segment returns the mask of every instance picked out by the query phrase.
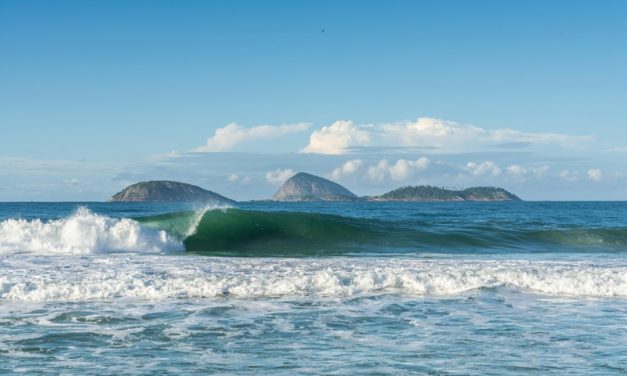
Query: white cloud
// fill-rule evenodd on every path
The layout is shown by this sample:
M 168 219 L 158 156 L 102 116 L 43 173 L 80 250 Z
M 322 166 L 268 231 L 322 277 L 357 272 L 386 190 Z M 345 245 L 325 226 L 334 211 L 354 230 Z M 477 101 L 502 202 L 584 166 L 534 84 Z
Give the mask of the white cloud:
M 377 180 L 379 181 L 384 180 L 389 171 L 390 166 L 388 161 L 384 159 L 380 161 L 377 165 L 370 166 L 367 171 L 367 176 L 372 180 Z
M 403 146 L 427 147 L 450 148 L 456 146 L 462 145 L 471 140 L 480 138 L 485 136 L 487 132 L 481 128 L 469 125 L 462 125 L 454 122 L 438 119 L 422 117 L 412 122 L 403 122 L 379 125 L 382 139 L 386 140 L 388 144 Z
M 319 130 L 315 131 L 311 134 L 309 144 L 300 151 L 306 153 L 331 154 L 343 154 L 347 151 L 346 149 L 352 146 L 362 146 L 367 144 L 370 140 L 370 133 L 362 126 L 357 126 L 351 121 L 337 121 L 331 125 L 323 127 Z
M 250 184 L 250 183 L 252 179 L 250 176 L 241 176 L 236 174 L 232 174 L 227 177 L 227 181 L 230 183 L 238 183 L 243 186 L 246 185 Z
M 487 131 L 488 137 L 485 142 L 504 143 L 526 143 L 536 145 L 549 144 L 567 148 L 574 148 L 582 146 L 595 140 L 594 137 L 588 135 L 586 136 L 577 136 L 553 133 L 534 133 L 526 132 L 510 129 L 497 129 Z
M 381 181 L 389 177 L 393 180 L 398 181 L 402 181 L 407 179 L 413 175 L 417 171 L 424 170 L 429 166 L 430 162 L 429 158 L 422 157 L 413 161 L 411 160 L 399 159 L 392 165 L 385 159 L 381 160 L 375 165 L 370 166 L 367 171 L 367 177 L 372 180 Z
M 554 145 L 566 148 L 577 148 L 595 141 L 592 136 L 576 136 L 553 133 L 536 133 L 526 132 L 505 128 L 488 130 L 480 127 L 440 119 L 423 117 L 414 121 L 410 121 L 372 125 L 363 125 L 355 124 L 351 121 L 339 121 L 315 131 L 311 134 L 309 144 L 300 152 L 327 154 L 344 154 L 352 147 L 374 146 L 393 147 L 412 147 L 435 148 L 450 152 L 482 150 L 486 147 L 496 147 Z
M 564 170 L 559 173 L 559 177 L 563 180 L 565 181 L 572 182 L 579 180 L 579 173 L 577 172 L 572 171 L 568 170 Z
M 363 165 L 363 161 L 359 159 L 354 159 L 346 162 L 341 166 L 332 170 L 331 177 L 336 180 L 339 180 L 346 176 L 351 175 L 357 172 Z
M 418 170 L 422 170 L 426 169 L 429 165 L 430 161 L 428 158 L 422 157 L 414 161 L 402 159 L 399 159 L 390 169 L 390 175 L 393 180 L 401 181 L 407 179 L 414 171 Z
M 589 169 L 587 172 L 588 178 L 593 181 L 598 182 L 603 179 L 603 173 L 600 169 L 596 168 L 598 169 Z
M 268 182 L 274 185 L 279 185 L 283 184 L 286 180 L 296 174 L 292 169 L 288 168 L 289 169 L 277 169 L 266 173 L 265 177 Z
M 276 138 L 289 134 L 301 132 L 307 130 L 310 125 L 306 123 L 289 124 L 276 126 L 270 125 L 261 125 L 248 128 L 239 125 L 235 123 L 230 123 L 227 126 L 217 129 L 212 137 L 208 138 L 207 143 L 204 145 L 195 149 L 196 152 L 217 152 L 230 150 L 236 145 L 243 142 L 252 140 Z
M 537 167 L 526 167 L 516 164 L 506 167 L 506 173 L 512 177 L 524 181 L 531 177 L 540 178 L 547 176 L 551 166 L 545 165 Z
M 534 145 L 549 144 L 556 144 L 563 147 L 575 147 L 593 140 L 592 136 L 575 136 L 551 133 L 529 133 L 506 128 L 489 130 L 472 125 L 462 124 L 446 120 L 422 117 L 414 121 L 382 125 L 378 127 L 383 130 L 383 136 L 388 138 L 392 141 L 399 140 L 406 146 L 429 147 L 436 147 L 446 149 L 460 149 L 465 150 L 480 147 L 513 144 L 521 145 L 528 144 Z
M 499 176 L 502 172 L 501 168 L 497 164 L 492 161 L 485 161 L 480 163 L 472 162 L 468 162 L 464 168 L 468 172 L 475 176 L 480 176 L 489 175 L 494 177 Z
M 518 165 L 511 165 L 506 168 L 507 173 L 512 176 L 520 178 L 525 178 L 529 172 L 528 169 L 522 166 Z

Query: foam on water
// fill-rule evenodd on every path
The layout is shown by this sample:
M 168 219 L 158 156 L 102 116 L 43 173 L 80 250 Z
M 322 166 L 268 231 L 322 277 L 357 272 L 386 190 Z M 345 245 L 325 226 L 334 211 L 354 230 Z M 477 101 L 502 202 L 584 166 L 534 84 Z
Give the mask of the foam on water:
M 203 217 L 207 212 L 217 210 L 224 212 L 228 209 L 233 209 L 233 207 L 225 204 L 219 205 L 207 205 L 195 210 L 192 216 L 191 215 L 191 220 L 187 229 L 184 234 L 185 238 L 195 234 L 197 230 L 197 228 Z
M 147 228 L 132 219 L 117 219 L 93 213 L 86 208 L 81 207 L 73 214 L 65 218 L 50 221 L 15 219 L 8 219 L 0 222 L 0 254 L 21 253 L 32 253 L 46 255 L 79 255 L 112 252 L 162 252 L 168 250 L 182 249 L 182 243 L 168 235 L 165 231 Z
M 397 203 L 357 203 L 320 204 L 242 203 L 238 209 L 210 210 L 174 203 L 84 203 L 94 212 L 76 209 L 77 203 L 0 203 L 0 250 L 0 374 L 176 374 L 195 375 L 218 374 L 480 374 L 501 375 L 626 374 L 627 294 L 627 203 Z M 42 220 L 19 221 L 20 216 Z
M 0 257 L 0 301 L 73 301 L 135 298 L 155 300 L 178 298 L 201 298 L 231 296 L 243 298 L 282 297 L 341 297 L 388 293 L 420 296 L 431 295 L 453 295 L 479 289 L 494 288 L 508 288 L 551 295 L 605 297 L 612 296 L 627 297 L 627 264 L 608 263 L 529 261 L 483 261 L 388 259 L 255 259 L 135 255 L 72 257 L 42 257 L 10 255 Z

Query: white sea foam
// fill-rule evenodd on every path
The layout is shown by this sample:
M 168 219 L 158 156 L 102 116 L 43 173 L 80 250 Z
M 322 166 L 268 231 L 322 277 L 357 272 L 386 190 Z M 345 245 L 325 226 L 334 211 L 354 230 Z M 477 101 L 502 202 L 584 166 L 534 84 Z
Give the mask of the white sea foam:
M 200 208 L 194 210 L 194 214 L 191 218 L 191 220 L 184 234 L 185 238 L 189 236 L 194 235 L 200 222 L 205 214 L 209 211 L 218 210 L 225 211 L 235 207 L 225 204 L 221 204 L 217 205 L 207 205 Z
M 606 297 L 614 296 L 627 297 L 627 265 L 597 264 L 582 262 L 516 261 L 475 261 L 441 260 L 434 261 L 390 259 L 252 259 L 168 256 L 136 254 L 80 257 L 41 257 L 21 255 L 0 256 L 0 300 L 21 301 L 64 301 L 105 300 L 135 298 L 157 300 L 177 298 L 202 298 L 228 296 L 244 298 L 275 297 L 340 297 L 387 293 L 417 295 L 453 295 L 484 288 L 507 288 L 552 295 Z
M 75 213 L 65 218 L 45 222 L 40 220 L 8 219 L 0 222 L 0 254 L 19 253 L 31 253 L 47 255 L 55 254 L 59 255 L 68 254 L 87 254 L 113 252 L 161 252 L 166 250 L 181 249 L 182 245 L 163 231 L 144 227 L 134 220 L 124 218 L 117 219 L 93 213 L 85 208 L 79 208 Z

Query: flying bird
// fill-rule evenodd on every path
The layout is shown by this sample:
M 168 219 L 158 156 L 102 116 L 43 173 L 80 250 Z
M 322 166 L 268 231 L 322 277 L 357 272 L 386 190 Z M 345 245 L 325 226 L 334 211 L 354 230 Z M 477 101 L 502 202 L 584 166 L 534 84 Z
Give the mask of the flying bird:
M 323 28 L 320 32 L 321 33 L 323 33 L 327 30 Z

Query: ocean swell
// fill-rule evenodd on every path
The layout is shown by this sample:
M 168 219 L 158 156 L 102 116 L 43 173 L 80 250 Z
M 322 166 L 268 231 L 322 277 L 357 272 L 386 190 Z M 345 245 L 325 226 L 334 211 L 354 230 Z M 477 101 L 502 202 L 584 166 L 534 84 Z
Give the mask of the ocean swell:
M 181 238 L 187 251 L 212 255 L 243 256 L 321 256 L 360 253 L 390 254 L 424 252 L 451 253 L 553 252 L 621 252 L 627 250 L 627 228 L 542 228 L 520 225 L 507 227 L 499 223 L 487 224 L 461 223 L 446 225 L 407 221 L 389 221 L 378 219 L 355 218 L 327 214 L 296 212 L 258 211 L 229 208 L 220 210 L 207 210 L 200 216 L 193 212 L 172 213 L 154 217 L 136 218 L 143 224 L 162 229 Z M 194 231 L 185 233 L 182 229 L 188 228 L 191 218 L 195 220 Z
M 113 218 L 94 213 L 83 207 L 67 217 L 48 221 L 39 220 L 7 219 L 0 222 L 0 254 L 21 253 L 33 253 L 45 255 L 83 255 L 116 252 L 151 253 L 185 250 L 191 253 L 218 256 L 260 256 L 291 257 L 360 254 L 392 255 L 429 253 L 460 254 L 523 253 L 547 252 L 552 253 L 573 253 L 624 252 L 627 248 L 627 227 L 604 228 L 542 228 L 537 226 L 464 223 L 446 224 L 347 217 L 327 214 L 280 211 L 264 211 L 246 210 L 224 207 L 206 207 L 195 211 L 177 212 L 145 217 L 127 218 Z

